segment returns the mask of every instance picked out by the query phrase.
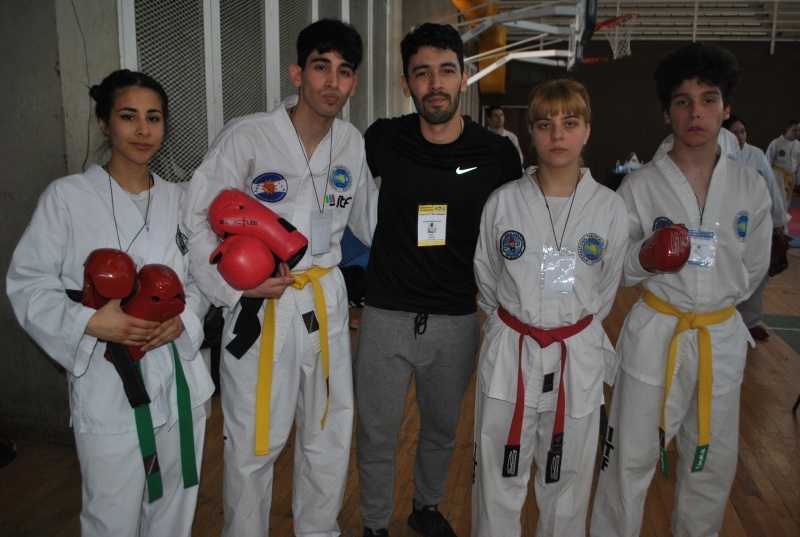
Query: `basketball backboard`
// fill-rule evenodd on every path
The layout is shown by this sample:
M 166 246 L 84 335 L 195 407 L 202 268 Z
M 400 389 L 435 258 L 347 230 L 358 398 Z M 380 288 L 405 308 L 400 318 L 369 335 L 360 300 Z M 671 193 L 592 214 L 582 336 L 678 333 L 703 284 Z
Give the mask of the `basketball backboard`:
M 515 60 L 554 66 L 562 66 L 572 69 L 581 63 L 583 55 L 583 47 L 592 39 L 597 19 L 597 0 L 579 0 L 575 2 L 534 2 L 528 6 L 503 11 L 481 18 L 473 18 L 468 22 L 461 22 L 455 26 L 463 28 L 462 39 L 465 43 L 473 39 L 495 25 L 504 25 L 509 33 L 524 32 L 530 36 L 509 45 L 505 43 L 493 50 L 487 51 L 465 59 L 468 63 L 477 65 L 479 61 L 483 62 L 482 69 L 468 79 L 468 84 L 472 84 L 510 61 Z M 486 66 L 486 60 L 495 60 Z
M 567 69 L 571 70 L 582 63 L 583 59 L 583 49 L 592 39 L 597 21 L 597 6 L 598 0 L 583 0 L 577 5 L 576 22 L 576 29 L 574 37 L 570 42 L 570 50 L 573 54 L 569 58 L 567 64 Z

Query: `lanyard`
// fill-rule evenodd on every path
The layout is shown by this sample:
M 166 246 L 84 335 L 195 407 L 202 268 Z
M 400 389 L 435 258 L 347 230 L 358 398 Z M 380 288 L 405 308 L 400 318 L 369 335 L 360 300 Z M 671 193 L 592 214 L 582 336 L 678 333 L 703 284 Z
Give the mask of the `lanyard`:
M 560 252 L 568 222 L 576 194 L 577 189 L 577 185 L 581 178 L 580 169 L 576 183 L 575 188 L 570 196 L 571 200 L 560 241 L 559 240 L 556 235 L 554 224 L 548 202 L 541 183 L 539 169 L 534 172 L 539 187 L 542 193 L 550 221 L 555 243 L 558 251 Z

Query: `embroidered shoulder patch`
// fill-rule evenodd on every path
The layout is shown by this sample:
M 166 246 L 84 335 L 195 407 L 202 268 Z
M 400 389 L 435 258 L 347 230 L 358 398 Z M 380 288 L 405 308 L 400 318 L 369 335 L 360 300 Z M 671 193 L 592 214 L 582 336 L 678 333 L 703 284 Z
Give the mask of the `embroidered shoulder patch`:
M 744 241 L 747 234 L 748 221 L 749 217 L 749 211 L 740 211 L 735 217 L 733 222 L 734 232 L 739 241 Z

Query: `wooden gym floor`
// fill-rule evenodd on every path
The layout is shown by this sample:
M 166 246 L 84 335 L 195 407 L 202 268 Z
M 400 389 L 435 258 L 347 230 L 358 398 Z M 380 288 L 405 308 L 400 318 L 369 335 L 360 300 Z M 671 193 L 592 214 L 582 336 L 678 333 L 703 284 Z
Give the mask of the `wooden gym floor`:
M 764 306 L 767 321 L 780 328 L 769 339 L 750 349 L 742 388 L 738 469 L 724 518 L 721 537 L 800 537 L 800 430 L 797 417 L 790 409 L 800 393 L 800 291 L 800 249 L 790 250 L 790 269 L 768 281 Z M 0 470 L 0 537 L 78 536 L 79 532 L 78 516 L 81 502 L 79 466 L 73 448 L 17 440 L 17 459 Z M 199 498 L 193 533 L 195 537 L 220 536 L 222 525 L 222 416 L 218 397 L 214 397 L 206 434 Z M 472 412 L 474 401 L 474 382 L 465 395 L 458 431 L 457 446 L 440 509 L 461 536 L 469 536 L 472 459 Z M 419 416 L 411 387 L 397 451 L 397 476 L 394 493 L 396 508 L 390 523 L 391 536 L 417 535 L 405 524 L 413 493 L 413 463 Z M 291 441 L 276 463 L 274 495 L 270 524 L 272 537 L 292 536 L 291 491 L 293 458 Z M 657 471 L 646 502 L 642 537 L 668 537 L 674 482 L 664 480 Z M 343 537 L 361 536 L 363 531 L 358 510 L 359 487 L 354 454 L 351 458 L 345 499 L 339 521 Z M 623 288 L 618 294 L 614 308 L 604 323 L 612 341 L 616 341 L 624 316 L 638 295 L 637 289 Z M 523 536 L 533 536 L 538 514 L 531 491 L 523 517 Z M 669 454 L 672 466 L 675 461 L 674 448 Z

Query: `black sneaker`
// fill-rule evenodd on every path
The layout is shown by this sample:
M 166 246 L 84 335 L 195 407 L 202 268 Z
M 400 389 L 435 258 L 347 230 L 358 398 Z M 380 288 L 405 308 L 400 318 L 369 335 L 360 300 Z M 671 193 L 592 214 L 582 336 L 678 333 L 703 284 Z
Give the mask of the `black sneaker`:
M 389 535 L 388 530 L 385 528 L 374 530 L 370 528 L 365 527 L 363 537 L 388 537 Z
M 407 521 L 409 526 L 416 532 L 425 537 L 457 537 L 450 524 L 438 510 L 437 505 L 430 505 L 418 510 L 412 505 L 412 512 L 409 516 Z

